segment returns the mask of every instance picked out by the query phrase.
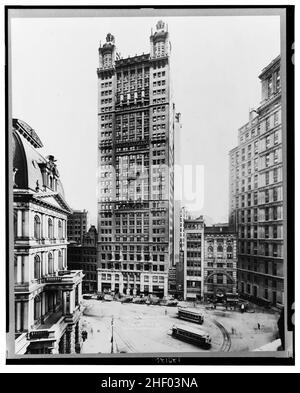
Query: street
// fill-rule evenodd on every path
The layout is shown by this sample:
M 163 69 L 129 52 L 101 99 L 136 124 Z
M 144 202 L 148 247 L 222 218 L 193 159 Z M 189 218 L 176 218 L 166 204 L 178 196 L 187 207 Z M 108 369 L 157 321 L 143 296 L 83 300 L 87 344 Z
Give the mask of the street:
M 189 321 L 178 320 L 177 315 L 177 307 L 171 307 L 126 303 L 114 301 L 110 302 L 92 300 L 84 300 L 85 309 L 82 319 L 82 330 L 86 330 L 88 335 L 81 348 L 81 353 L 112 353 L 138 353 L 173 352 L 208 352 L 190 343 L 183 342 L 174 338 L 168 334 L 170 328 L 176 324 L 191 326 L 206 331 L 212 338 L 211 352 L 246 351 L 256 349 L 274 340 L 277 334 L 277 323 L 278 315 L 266 312 L 242 314 L 238 312 L 214 310 L 207 310 L 202 306 L 197 306 L 204 313 L 204 323 L 200 326 Z M 260 329 L 258 329 L 257 321 L 259 321 Z M 111 341 L 113 329 L 113 344 Z

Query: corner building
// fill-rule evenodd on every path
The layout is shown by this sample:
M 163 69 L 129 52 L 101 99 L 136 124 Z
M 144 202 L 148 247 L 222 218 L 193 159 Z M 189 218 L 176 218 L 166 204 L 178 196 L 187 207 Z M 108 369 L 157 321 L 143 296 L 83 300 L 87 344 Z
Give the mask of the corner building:
M 173 239 L 174 147 L 175 106 L 172 100 L 170 77 L 170 48 L 169 35 L 164 23 L 160 20 L 150 38 L 150 53 L 122 59 L 117 52 L 114 37 L 108 33 L 105 43 L 99 47 L 98 90 L 98 191 L 98 291 L 134 295 L 144 294 L 167 295 L 168 289 L 168 268 L 173 263 L 174 253 Z
M 14 180 L 13 189 L 14 229 L 14 270 L 15 330 L 15 353 L 19 355 L 24 354 L 54 354 L 75 353 L 80 351 L 81 343 L 81 324 L 80 320 L 81 312 L 80 306 L 82 290 L 82 281 L 83 275 L 81 270 L 68 270 L 67 265 L 67 217 L 72 212 L 65 199 L 64 192 L 56 162 L 52 154 L 44 158 L 37 150 L 43 146 L 41 140 L 33 129 L 23 121 L 18 119 L 13 119 L 12 136 L 12 147 Z
M 262 88 L 262 100 L 260 106 L 255 110 L 251 110 L 249 121 L 239 129 L 239 139 L 238 146 L 230 151 L 230 223 L 235 226 L 238 236 L 238 290 L 242 296 L 262 304 L 271 304 L 277 307 L 281 307 L 284 301 L 283 296 L 284 287 L 283 230 L 283 171 L 282 148 L 281 101 L 280 62 L 280 55 L 264 68 L 259 76 Z

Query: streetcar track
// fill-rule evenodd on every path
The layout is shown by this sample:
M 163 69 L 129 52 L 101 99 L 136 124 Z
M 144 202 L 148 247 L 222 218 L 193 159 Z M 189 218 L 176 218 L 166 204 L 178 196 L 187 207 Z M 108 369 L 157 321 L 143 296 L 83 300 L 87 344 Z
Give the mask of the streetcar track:
M 126 339 L 122 336 L 121 336 L 119 331 L 118 331 L 115 326 L 114 328 L 114 332 L 119 336 L 119 338 L 132 353 L 137 353 L 137 352 L 134 346 Z
M 213 323 L 218 327 L 222 334 L 223 338 L 223 342 L 220 348 L 221 352 L 229 352 L 231 347 L 231 339 L 229 333 L 221 323 L 215 320 L 213 320 Z
M 114 334 L 116 334 L 123 343 L 128 350 L 133 353 L 137 353 L 136 349 L 135 348 L 130 342 L 130 341 L 126 339 L 122 336 L 121 335 L 115 324 L 113 328 Z M 107 323 L 105 323 L 105 326 L 108 330 L 112 330 L 111 329 Z M 116 346 L 119 347 L 117 344 L 116 342 Z

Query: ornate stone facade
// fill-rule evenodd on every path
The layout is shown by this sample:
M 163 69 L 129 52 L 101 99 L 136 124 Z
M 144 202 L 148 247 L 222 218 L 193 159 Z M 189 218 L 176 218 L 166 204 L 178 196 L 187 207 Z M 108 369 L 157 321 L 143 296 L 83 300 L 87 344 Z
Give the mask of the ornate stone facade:
M 49 155 L 46 159 L 35 150 L 43 145 L 34 130 L 28 124 L 14 118 L 12 132 L 13 146 L 14 187 L 13 191 L 14 203 L 14 278 L 15 300 L 15 330 L 16 334 L 15 349 L 16 354 L 47 353 L 58 353 L 60 339 L 68 327 L 72 329 L 78 321 L 80 313 L 80 308 L 82 277 L 82 271 L 68 271 L 67 266 L 67 217 L 71 211 L 64 198 L 64 193 L 54 157 Z

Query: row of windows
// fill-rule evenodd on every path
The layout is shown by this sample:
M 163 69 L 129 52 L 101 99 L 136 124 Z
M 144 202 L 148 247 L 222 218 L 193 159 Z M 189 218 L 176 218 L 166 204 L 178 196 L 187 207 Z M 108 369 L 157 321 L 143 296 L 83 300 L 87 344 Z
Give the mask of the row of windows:
M 106 91 L 101 91 L 101 96 L 107 96 L 112 94 L 112 90 L 104 90 Z
M 38 279 L 45 275 L 50 274 L 54 274 L 55 271 L 54 266 L 54 262 L 53 253 L 49 252 L 48 254 L 47 261 L 47 266 L 46 271 L 43 271 L 43 269 L 41 259 L 39 255 L 34 256 L 34 279 Z M 63 270 L 65 266 L 64 267 L 63 255 L 61 251 L 59 249 L 58 254 L 58 268 L 59 270 Z
M 163 246 L 154 246 L 142 245 L 144 246 L 138 245 L 125 245 L 119 246 L 121 245 L 115 245 L 114 247 L 110 245 L 102 245 L 101 244 L 100 249 L 104 251 L 119 251 L 123 250 L 123 252 L 127 252 L 128 251 L 132 252 L 136 252 L 138 253 L 144 251 L 142 252 L 147 252 L 151 251 L 156 252 L 165 252 L 165 247 Z
M 149 67 L 145 67 L 144 69 L 141 68 L 128 70 L 123 70 L 123 73 L 117 73 L 117 81 L 120 82 L 123 78 L 123 81 L 127 81 L 131 76 L 131 79 L 142 78 L 143 76 L 143 72 L 144 70 L 144 77 L 150 76 L 149 75 Z
M 244 128 L 240 130 L 240 143 L 243 143 L 248 140 L 267 131 L 281 123 L 281 115 L 280 111 L 276 111 L 275 113 L 267 117 L 259 123 L 256 127 L 252 127 L 251 132 L 250 130 L 245 132 L 243 132 L 244 129 L 248 130 L 248 128 L 252 126 L 252 123 L 248 123 Z M 257 123 L 257 119 L 255 119 L 254 122 Z
M 110 81 L 108 82 L 102 82 L 101 84 L 101 88 L 111 87 L 112 86 L 112 82 Z
M 101 110 L 102 114 L 104 112 L 108 112 L 112 111 L 112 106 L 108 106 L 110 107 L 102 107 Z
M 279 272 L 279 266 L 281 265 L 276 263 L 276 260 L 270 261 L 268 260 L 266 261 L 254 259 L 253 260 L 241 258 L 240 263 L 239 261 L 239 266 L 241 269 L 245 269 L 251 271 L 264 273 L 265 274 L 277 276 Z
M 42 236 L 42 228 L 41 219 L 37 214 L 34 218 L 34 237 L 37 239 L 41 239 Z M 54 228 L 53 219 L 49 218 L 47 224 L 47 228 L 48 238 L 53 239 L 54 237 Z M 63 225 L 61 220 L 58 220 L 57 228 L 58 232 L 58 237 L 59 239 L 63 239 Z M 43 234 L 44 237 L 46 235 L 44 234 Z
M 153 99 L 153 104 L 161 104 L 166 102 L 166 98 L 164 97 L 160 97 L 162 98 L 157 98 Z
M 139 274 L 133 275 L 124 275 L 123 273 L 123 278 L 126 282 L 129 277 L 129 280 L 134 281 L 134 277 L 136 281 L 140 281 L 140 276 Z M 151 276 L 152 278 L 152 282 L 155 283 L 164 283 L 165 278 L 163 277 L 165 276 Z M 112 275 L 108 273 L 102 273 L 101 275 L 101 279 L 106 281 L 110 281 L 112 279 Z M 114 275 L 115 281 L 119 281 L 120 279 L 120 275 L 118 274 L 116 274 Z M 144 276 L 144 282 L 149 282 L 149 276 L 145 275 Z
M 165 75 L 165 71 L 161 71 L 163 72 L 155 72 L 153 73 L 153 77 L 154 79 L 162 77 L 166 76 Z
M 156 81 L 158 82 L 154 81 L 153 83 L 153 87 L 156 87 L 163 86 L 167 83 L 166 82 L 165 80 L 160 80 L 162 81 Z
M 128 254 L 124 253 L 120 254 L 116 253 L 115 255 L 109 254 L 101 253 L 101 259 L 110 261 L 111 260 L 119 261 L 122 260 L 128 260 L 133 261 L 135 260 L 140 261 L 144 260 L 149 261 L 152 257 L 152 261 L 156 262 L 161 261 L 159 262 L 164 262 L 165 260 L 165 255 L 163 254 L 158 255 L 156 254 L 151 254 L 153 255 L 147 254 Z

